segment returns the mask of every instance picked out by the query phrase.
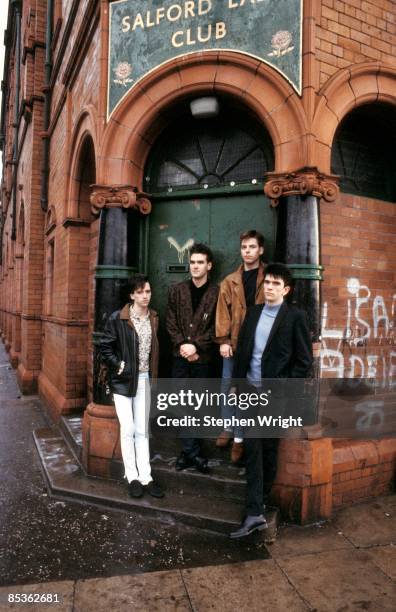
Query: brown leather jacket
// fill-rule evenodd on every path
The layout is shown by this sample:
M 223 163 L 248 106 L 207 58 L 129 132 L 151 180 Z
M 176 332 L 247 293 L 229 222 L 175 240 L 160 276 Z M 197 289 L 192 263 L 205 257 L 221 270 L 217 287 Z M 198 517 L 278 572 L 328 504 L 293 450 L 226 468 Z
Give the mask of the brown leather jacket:
M 191 343 L 196 346 L 199 357 L 198 363 L 206 363 L 212 359 L 214 346 L 213 345 L 215 334 L 215 313 L 218 294 L 218 288 L 215 284 L 210 284 L 204 294 L 194 314 L 193 312 L 190 285 L 191 281 L 187 280 L 171 287 L 169 291 L 167 311 L 166 316 L 166 327 L 172 343 L 172 351 L 174 356 L 180 356 L 179 351 L 180 345 L 184 343 Z
M 221 282 L 216 312 L 216 337 L 215 342 L 218 344 L 231 344 L 234 353 L 236 349 L 239 332 L 246 314 L 246 303 L 242 277 L 243 267 L 242 263 L 237 270 L 230 274 Z M 264 272 L 265 268 L 264 264 L 260 262 L 257 278 L 255 304 L 260 304 L 264 303 Z

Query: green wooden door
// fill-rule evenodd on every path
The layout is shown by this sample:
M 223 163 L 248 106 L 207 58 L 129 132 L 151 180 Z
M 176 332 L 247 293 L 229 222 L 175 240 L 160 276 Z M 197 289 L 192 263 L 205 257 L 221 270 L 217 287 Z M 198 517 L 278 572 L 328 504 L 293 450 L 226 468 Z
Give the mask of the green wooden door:
M 240 264 L 239 236 L 242 231 L 249 229 L 256 229 L 265 235 L 265 255 L 268 260 L 272 258 L 275 243 L 276 219 L 274 210 L 270 208 L 268 201 L 262 193 L 244 193 L 239 195 L 221 194 L 207 197 L 197 196 L 173 199 L 167 198 L 155 200 L 149 222 L 148 261 L 148 271 L 153 291 L 152 304 L 163 320 L 165 312 L 168 289 L 172 285 L 188 278 L 189 249 L 193 242 L 203 242 L 211 248 L 214 254 L 214 266 L 211 278 L 217 283 Z

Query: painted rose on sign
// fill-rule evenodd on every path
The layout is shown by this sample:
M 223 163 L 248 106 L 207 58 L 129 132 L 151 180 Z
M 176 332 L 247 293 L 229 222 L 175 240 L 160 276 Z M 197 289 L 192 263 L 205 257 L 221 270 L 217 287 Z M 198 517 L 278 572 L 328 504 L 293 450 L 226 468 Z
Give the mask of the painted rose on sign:
M 280 57 L 280 56 L 290 52 L 295 48 L 291 45 L 292 41 L 292 34 L 286 30 L 282 30 L 275 33 L 272 37 L 271 41 L 271 45 L 274 50 L 273 52 L 268 53 L 268 56 L 275 57 Z
M 129 78 L 132 73 L 132 65 L 127 62 L 120 62 L 114 70 L 116 78 L 113 82 L 120 85 L 126 87 L 128 83 L 133 82 L 133 79 Z

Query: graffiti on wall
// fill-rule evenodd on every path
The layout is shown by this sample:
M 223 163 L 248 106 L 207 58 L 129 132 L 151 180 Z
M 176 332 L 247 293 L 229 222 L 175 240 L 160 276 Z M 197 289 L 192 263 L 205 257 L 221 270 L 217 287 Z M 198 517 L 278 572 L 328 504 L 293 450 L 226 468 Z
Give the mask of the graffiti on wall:
M 385 387 L 396 385 L 396 337 L 395 333 L 396 293 L 387 302 L 382 295 L 373 295 L 368 286 L 360 283 L 359 278 L 349 278 L 346 285 L 349 296 L 346 304 L 345 325 L 339 328 L 334 329 L 328 328 L 329 308 L 327 301 L 323 303 L 322 321 L 321 372 L 328 372 L 335 377 L 354 377 L 375 379 L 376 383 Z M 361 313 L 363 309 L 370 312 L 370 316 Z M 364 347 L 364 350 L 356 351 L 357 347 Z

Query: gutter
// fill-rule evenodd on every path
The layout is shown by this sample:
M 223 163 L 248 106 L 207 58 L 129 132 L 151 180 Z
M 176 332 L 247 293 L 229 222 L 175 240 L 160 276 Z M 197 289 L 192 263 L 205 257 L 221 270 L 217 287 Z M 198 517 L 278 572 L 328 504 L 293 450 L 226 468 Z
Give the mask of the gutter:
M 20 92 L 21 46 L 21 7 L 20 0 L 11 0 L 11 7 L 13 8 L 15 16 L 16 39 L 15 46 L 15 95 L 14 118 L 13 126 L 14 130 L 13 155 L 12 160 L 13 171 L 12 190 L 12 219 L 11 240 L 16 241 L 16 218 L 17 196 L 17 182 L 18 160 L 19 110 Z
M 48 188 L 49 170 L 50 136 L 48 132 L 50 123 L 51 105 L 51 89 L 50 85 L 52 70 L 52 48 L 53 26 L 54 0 L 47 0 L 46 33 L 45 74 L 45 78 L 43 91 L 44 95 L 44 124 L 43 129 L 44 133 L 43 138 L 42 164 L 41 175 L 41 190 L 40 203 L 43 211 L 47 211 L 48 207 Z

